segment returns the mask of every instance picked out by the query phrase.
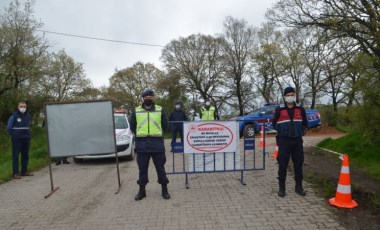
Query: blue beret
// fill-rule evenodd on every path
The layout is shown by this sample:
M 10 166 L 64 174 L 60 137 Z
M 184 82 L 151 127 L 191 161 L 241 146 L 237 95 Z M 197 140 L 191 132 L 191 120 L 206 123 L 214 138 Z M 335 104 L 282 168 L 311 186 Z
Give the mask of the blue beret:
M 290 87 L 286 87 L 284 90 L 284 94 L 282 95 L 285 95 L 291 92 L 294 92 L 295 94 L 295 89 L 294 88 L 289 86 Z
M 153 90 L 149 89 L 145 90 L 141 95 L 141 97 L 150 96 L 154 96 L 154 94 Z

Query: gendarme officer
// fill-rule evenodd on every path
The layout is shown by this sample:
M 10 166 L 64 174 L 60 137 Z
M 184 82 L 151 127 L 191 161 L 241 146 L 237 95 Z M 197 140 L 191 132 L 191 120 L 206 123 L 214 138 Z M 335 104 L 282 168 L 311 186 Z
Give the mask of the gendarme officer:
M 137 162 L 139 169 L 139 178 L 137 182 L 140 186 L 138 194 L 135 196 L 135 200 L 140 200 L 146 197 L 145 187 L 148 182 L 148 170 L 150 158 L 152 158 L 155 166 L 158 178 L 158 182 L 162 187 L 162 197 L 165 199 L 170 199 L 170 196 L 168 192 L 167 185 L 169 181 L 166 175 L 165 168 L 166 158 L 163 134 L 167 126 L 167 120 L 165 112 L 162 107 L 154 103 L 154 92 L 151 90 L 145 90 L 141 95 L 143 102 L 141 106 L 137 107 L 131 116 L 131 130 L 135 135 L 135 149 L 137 156 Z
M 206 99 L 204 105 L 205 106 L 201 108 L 200 117 L 202 121 L 206 121 L 219 120 L 219 118 L 217 114 L 216 108 L 215 107 L 211 105 L 211 103 L 210 99 Z
M 279 151 L 277 159 L 279 166 L 278 174 L 279 184 L 279 189 L 278 196 L 283 197 L 285 196 L 285 184 L 287 172 L 287 168 L 290 158 L 293 160 L 295 179 L 296 184 L 295 188 L 295 192 L 302 196 L 307 195 L 302 186 L 303 174 L 303 164 L 304 160 L 303 145 L 303 141 L 302 137 L 307 129 L 307 119 L 305 109 L 299 105 L 295 103 L 295 90 L 291 87 L 287 87 L 284 91 L 285 104 L 282 104 L 276 108 L 273 120 L 273 126 L 277 131 Z

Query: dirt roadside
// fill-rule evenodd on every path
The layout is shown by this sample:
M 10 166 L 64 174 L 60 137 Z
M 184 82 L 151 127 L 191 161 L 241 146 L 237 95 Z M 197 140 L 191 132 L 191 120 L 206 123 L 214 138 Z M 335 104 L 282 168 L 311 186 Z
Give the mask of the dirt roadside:
M 357 202 L 359 206 L 353 209 L 343 209 L 331 206 L 332 213 L 335 213 L 342 225 L 348 229 L 380 229 L 380 182 L 368 177 L 366 173 L 357 168 L 350 166 L 350 170 L 352 193 L 353 199 Z M 304 147 L 305 157 L 305 161 L 304 168 L 305 180 L 311 183 L 318 194 L 326 199 L 326 205 L 329 206 L 328 199 L 335 196 L 335 191 L 339 178 L 342 162 L 337 155 L 314 147 Z M 330 127 L 322 127 L 317 130 L 310 130 L 306 136 L 326 134 L 337 135 L 342 135 L 342 133 Z

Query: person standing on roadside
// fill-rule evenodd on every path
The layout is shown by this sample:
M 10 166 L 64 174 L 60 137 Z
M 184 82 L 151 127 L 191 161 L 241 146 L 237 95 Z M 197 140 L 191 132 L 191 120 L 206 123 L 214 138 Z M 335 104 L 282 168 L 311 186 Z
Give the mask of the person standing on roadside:
M 211 103 L 210 99 L 206 99 L 204 105 L 205 106 L 201 108 L 200 117 L 202 121 L 206 121 L 219 120 L 218 113 L 217 115 L 216 109 L 215 107 L 211 105 Z
M 143 101 L 142 105 L 137 107 L 131 115 L 131 120 L 130 124 L 131 130 L 135 135 L 135 151 L 137 155 L 137 162 L 139 170 L 139 178 L 137 182 L 139 185 L 139 191 L 135 198 L 136 201 L 142 200 L 146 195 L 145 187 L 148 182 L 148 170 L 150 158 L 152 158 L 156 169 L 159 184 L 161 184 L 162 190 L 162 197 L 165 199 L 170 199 L 170 195 L 168 191 L 167 185 L 169 181 L 166 175 L 165 168 L 166 158 L 163 134 L 167 127 L 167 118 L 164 109 L 160 106 L 154 103 L 154 93 L 152 90 L 148 89 L 141 94 Z
M 27 169 L 29 158 L 29 150 L 31 137 L 30 132 L 30 123 L 31 117 L 30 113 L 26 109 L 26 102 L 19 102 L 18 106 L 18 110 L 12 113 L 12 114 L 8 120 L 7 127 L 7 132 L 11 135 L 12 145 L 12 159 L 13 179 L 19 179 L 23 176 L 33 176 L 33 174 L 28 172 Z M 19 172 L 19 156 L 21 152 L 21 175 Z
M 171 147 L 173 148 L 174 143 L 176 142 L 177 133 L 179 133 L 181 139 L 181 143 L 183 143 L 183 121 L 187 121 L 187 117 L 185 111 L 182 109 L 181 102 L 176 102 L 174 111 L 171 112 L 169 119 L 169 121 L 172 121 L 172 136 Z
M 305 109 L 301 106 L 295 103 L 295 91 L 293 87 L 286 87 L 284 91 L 285 104 L 282 104 L 276 108 L 273 119 L 273 126 L 277 131 L 279 151 L 277 159 L 279 166 L 278 174 L 279 186 L 278 196 L 283 197 L 286 195 L 285 182 L 286 181 L 287 169 L 290 158 L 292 159 L 294 167 L 295 181 L 295 191 L 298 195 L 305 196 L 306 194 L 302 186 L 303 174 L 304 153 L 303 150 L 303 141 L 302 136 L 304 136 L 308 126 Z

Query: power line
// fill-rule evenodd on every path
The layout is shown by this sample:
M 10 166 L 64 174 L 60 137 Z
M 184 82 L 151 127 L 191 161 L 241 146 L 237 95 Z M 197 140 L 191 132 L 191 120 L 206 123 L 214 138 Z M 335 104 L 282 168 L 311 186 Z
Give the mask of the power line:
M 102 41 L 111 42 L 128 44 L 133 45 L 149 46 L 154 47 L 166 47 L 164 46 L 155 44 L 143 43 L 132 42 L 116 40 L 101 38 L 86 36 L 70 34 L 57 32 L 50 31 L 44 30 L 38 30 L 36 31 L 47 33 L 59 35 L 64 36 L 74 37 L 79 38 L 95 40 Z

